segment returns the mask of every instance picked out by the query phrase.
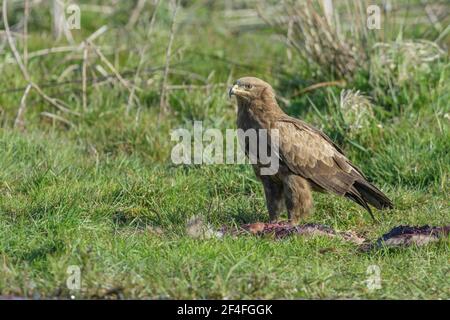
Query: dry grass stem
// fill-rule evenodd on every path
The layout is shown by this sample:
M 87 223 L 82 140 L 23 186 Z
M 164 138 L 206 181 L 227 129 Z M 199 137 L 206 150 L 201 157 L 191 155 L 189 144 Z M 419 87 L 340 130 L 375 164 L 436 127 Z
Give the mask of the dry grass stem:
M 176 17 L 178 10 L 179 4 L 179 0 L 172 1 L 174 7 L 172 17 L 172 21 L 170 31 L 169 40 L 166 52 L 166 59 L 164 72 L 162 84 L 161 88 L 160 105 L 160 114 L 164 114 L 167 110 L 167 106 L 168 102 L 167 103 L 166 89 L 168 78 L 170 67 L 170 61 L 172 46 L 174 38 L 175 30 L 175 23 Z

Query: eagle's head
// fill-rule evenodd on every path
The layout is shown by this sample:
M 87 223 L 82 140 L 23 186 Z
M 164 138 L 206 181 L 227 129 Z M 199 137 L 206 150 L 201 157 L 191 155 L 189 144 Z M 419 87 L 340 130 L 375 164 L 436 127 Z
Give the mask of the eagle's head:
M 230 98 L 233 94 L 239 99 L 250 101 L 257 99 L 265 100 L 268 99 L 274 99 L 275 95 L 271 85 L 264 81 L 255 77 L 244 77 L 237 80 L 234 85 L 230 88 L 228 94 Z

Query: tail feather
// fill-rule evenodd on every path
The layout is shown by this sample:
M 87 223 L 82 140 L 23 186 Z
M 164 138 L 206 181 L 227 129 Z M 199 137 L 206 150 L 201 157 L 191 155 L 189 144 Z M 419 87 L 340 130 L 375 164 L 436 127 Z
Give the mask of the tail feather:
M 349 191 L 344 195 L 360 205 L 366 209 L 370 214 L 373 217 L 370 207 L 367 205 L 369 204 L 380 210 L 385 209 L 390 209 L 394 207 L 392 201 L 377 188 L 375 186 L 364 180 L 356 180 Z
M 361 195 L 367 202 L 375 207 L 380 210 L 385 209 L 392 209 L 393 205 L 392 201 L 381 191 L 376 187 L 366 181 L 356 181 L 354 185 Z
M 345 196 L 353 201 L 357 203 L 367 210 L 371 217 L 375 220 L 375 218 L 372 212 L 372 211 L 367 203 L 356 190 L 351 190 L 351 191 L 346 193 Z M 354 189 L 353 186 L 352 189 Z

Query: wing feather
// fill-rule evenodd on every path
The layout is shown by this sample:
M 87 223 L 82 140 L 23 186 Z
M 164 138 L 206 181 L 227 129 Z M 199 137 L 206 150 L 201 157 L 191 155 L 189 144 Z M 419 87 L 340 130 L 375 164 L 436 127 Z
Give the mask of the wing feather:
M 309 180 L 325 190 L 333 192 L 339 195 L 343 195 L 348 192 L 354 182 L 359 178 L 363 178 L 358 169 L 354 167 L 344 155 L 342 151 L 325 135 L 316 129 L 312 128 L 302 121 L 292 118 L 286 116 L 273 123 L 272 129 L 278 129 L 279 135 L 279 150 L 281 159 L 293 173 L 297 174 Z

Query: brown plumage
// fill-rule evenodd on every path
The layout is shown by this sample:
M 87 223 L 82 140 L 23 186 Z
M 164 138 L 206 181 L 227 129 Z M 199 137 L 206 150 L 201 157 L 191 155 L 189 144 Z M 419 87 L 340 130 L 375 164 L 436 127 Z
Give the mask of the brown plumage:
M 329 192 L 346 197 L 362 206 L 372 215 L 369 204 L 378 209 L 393 208 L 393 203 L 378 188 L 368 182 L 360 170 L 348 160 L 340 148 L 335 144 L 324 133 L 300 120 L 286 115 L 277 104 L 274 91 L 269 84 L 257 78 L 251 77 L 245 77 L 238 80 L 230 90 L 229 95 L 235 95 L 238 103 L 238 113 L 237 122 L 238 128 L 245 130 L 252 129 L 267 129 L 270 135 L 271 130 L 278 129 L 279 137 L 279 159 L 280 163 L 278 172 L 273 175 L 260 175 L 261 163 L 253 165 L 256 174 L 263 183 L 270 220 L 277 220 L 282 210 L 286 207 L 290 221 L 297 223 L 299 219 L 312 211 L 313 203 L 311 191 Z M 245 148 L 248 155 L 248 143 Z

